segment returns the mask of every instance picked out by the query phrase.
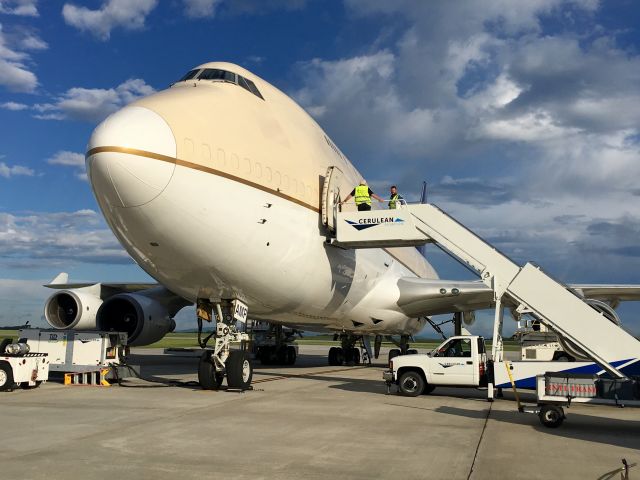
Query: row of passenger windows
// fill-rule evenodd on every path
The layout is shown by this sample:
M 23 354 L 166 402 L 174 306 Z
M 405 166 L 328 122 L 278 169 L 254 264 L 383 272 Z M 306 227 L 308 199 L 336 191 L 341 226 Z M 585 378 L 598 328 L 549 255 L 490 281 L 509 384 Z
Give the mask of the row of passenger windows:
M 206 68 L 208 69 L 194 69 L 190 71 L 178 81 L 197 80 L 210 80 L 227 82 L 237 84 L 258 97 L 264 100 L 264 98 L 253 82 L 246 78 L 235 73 L 219 69 Z
M 184 155 L 186 161 L 194 161 L 199 157 L 204 164 L 220 170 L 232 172 L 237 171 L 242 173 L 244 177 L 279 190 L 286 194 L 299 197 L 313 203 L 318 199 L 318 189 L 286 174 L 282 174 L 278 171 L 248 158 L 241 158 L 235 154 L 228 154 L 222 149 L 212 150 L 207 144 L 201 144 L 198 153 L 191 139 L 184 138 Z

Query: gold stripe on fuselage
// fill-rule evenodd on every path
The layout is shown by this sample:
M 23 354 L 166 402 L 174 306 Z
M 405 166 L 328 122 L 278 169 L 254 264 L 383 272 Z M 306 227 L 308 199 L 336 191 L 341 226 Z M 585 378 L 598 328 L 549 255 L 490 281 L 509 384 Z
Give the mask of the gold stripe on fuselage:
M 104 152 L 121 153 L 145 157 L 178 165 L 229 179 L 246 185 L 266 192 L 287 200 L 318 213 L 320 212 L 319 208 L 283 193 L 282 192 L 228 173 L 212 168 L 195 163 L 164 155 L 142 150 L 125 147 L 111 146 L 94 147 L 86 153 L 85 157 Z
M 127 147 L 110 146 L 94 147 L 86 153 L 85 158 L 95 154 L 105 152 L 129 154 L 171 163 L 196 170 L 226 178 L 277 196 L 313 211 L 313 212 L 320 213 L 318 208 L 281 192 L 234 175 L 208 167 L 191 162 L 172 157 L 151 152 Z M 387 249 L 385 247 L 384 251 L 393 258 L 418 277 L 421 277 L 416 271 Z

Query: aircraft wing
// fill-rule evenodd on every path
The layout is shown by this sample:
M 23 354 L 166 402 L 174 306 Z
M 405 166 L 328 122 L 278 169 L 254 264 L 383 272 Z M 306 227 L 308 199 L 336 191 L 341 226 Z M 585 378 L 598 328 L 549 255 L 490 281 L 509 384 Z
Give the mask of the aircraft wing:
M 68 274 L 64 272 L 61 272 L 49 283 L 42 286 L 53 289 L 73 289 L 89 287 L 96 285 L 99 285 L 116 293 L 129 293 L 148 289 L 160 286 L 158 283 L 126 283 L 128 282 L 118 283 L 88 282 L 82 283 L 68 283 Z
M 418 317 L 491 308 L 493 304 L 493 290 L 480 281 L 469 281 L 435 280 L 411 277 L 404 277 L 399 279 L 398 284 L 400 294 L 397 304 L 405 314 L 411 317 Z
M 575 284 L 570 286 L 580 294 L 587 298 L 591 298 L 603 301 L 610 304 L 615 308 L 621 301 L 640 301 L 640 285 L 618 285 L 596 284 Z
M 494 306 L 492 290 L 479 280 L 473 281 L 438 280 L 410 277 L 404 277 L 398 280 L 400 294 L 397 304 L 406 315 L 416 317 L 484 309 L 490 308 Z M 604 301 L 615 308 L 622 301 L 640 301 L 640 285 L 601 285 L 571 284 L 570 287 L 586 298 L 591 298 Z

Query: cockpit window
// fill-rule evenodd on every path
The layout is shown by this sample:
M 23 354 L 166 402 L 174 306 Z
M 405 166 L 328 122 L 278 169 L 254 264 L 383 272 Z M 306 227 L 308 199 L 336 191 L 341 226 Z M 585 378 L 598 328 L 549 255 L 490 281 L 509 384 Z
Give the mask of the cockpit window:
M 246 78 L 231 72 L 219 69 L 194 69 L 189 72 L 183 77 L 179 81 L 191 80 L 197 78 L 197 80 L 210 80 L 227 82 L 237 84 L 261 99 L 264 100 L 264 99 L 254 82 Z
M 236 76 L 234 73 L 218 69 L 205 69 L 200 75 L 198 79 L 201 80 L 216 80 L 227 81 L 232 83 L 236 83 Z
M 193 69 L 183 76 L 179 81 L 184 81 L 189 80 L 195 77 L 200 70 L 198 69 Z

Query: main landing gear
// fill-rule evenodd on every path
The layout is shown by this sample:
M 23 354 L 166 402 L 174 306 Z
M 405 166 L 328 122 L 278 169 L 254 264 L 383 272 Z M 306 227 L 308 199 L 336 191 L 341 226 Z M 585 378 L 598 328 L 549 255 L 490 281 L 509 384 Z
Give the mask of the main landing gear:
M 292 329 L 286 329 L 281 325 L 276 325 L 270 324 L 265 333 L 259 333 L 254 326 L 254 337 L 256 344 L 256 356 L 260 361 L 262 365 L 294 365 L 297 358 L 297 349 L 291 343 L 298 332 Z
M 410 354 L 416 354 L 418 353 L 417 349 L 413 349 L 409 348 L 409 342 L 411 337 L 408 335 L 401 335 L 399 341 L 396 341 L 392 336 L 386 336 L 387 340 L 395 344 L 399 348 L 394 348 L 389 351 L 388 358 L 389 363 L 393 358 L 398 356 Z
M 336 334 L 334 338 L 336 340 L 339 338 L 341 342 L 341 347 L 331 347 L 328 356 L 328 364 L 334 366 L 339 366 L 344 364 L 349 366 L 358 365 L 365 363 L 371 364 L 370 352 L 362 335 L 356 335 L 345 333 L 340 334 Z M 356 345 L 359 343 L 361 344 L 360 348 Z
M 214 390 L 219 389 L 226 375 L 228 388 L 246 390 L 250 388 L 253 373 L 253 369 L 246 347 L 250 336 L 245 332 L 237 331 L 236 322 L 238 309 L 244 308 L 244 318 L 246 318 L 246 307 L 239 301 L 223 300 L 219 303 L 214 304 L 205 300 L 199 300 L 197 308 L 198 332 L 198 340 L 200 347 L 204 349 L 199 362 L 198 375 L 199 382 L 203 389 Z M 217 323 L 215 331 L 202 340 L 202 331 L 203 321 L 212 322 L 214 306 Z M 232 343 L 240 344 L 240 349 L 236 350 L 229 349 Z M 208 341 L 213 338 L 214 344 L 212 348 L 207 347 Z

